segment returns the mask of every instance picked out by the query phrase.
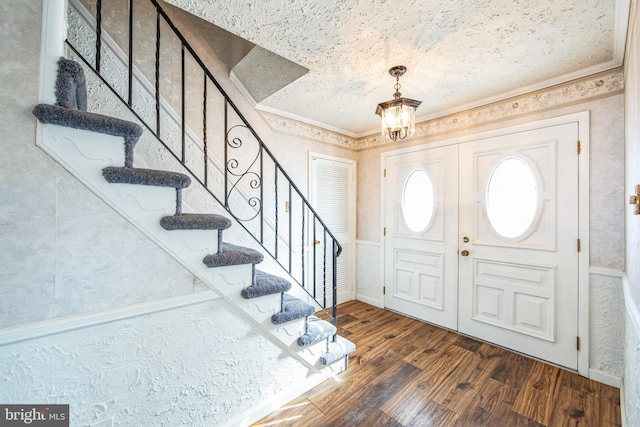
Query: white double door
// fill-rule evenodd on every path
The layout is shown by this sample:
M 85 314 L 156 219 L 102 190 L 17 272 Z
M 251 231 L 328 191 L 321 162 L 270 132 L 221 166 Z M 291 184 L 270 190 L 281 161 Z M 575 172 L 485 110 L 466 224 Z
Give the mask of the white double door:
M 578 158 L 576 151 L 578 126 L 575 122 L 435 148 L 425 148 L 386 156 L 384 270 L 385 306 L 408 315 L 572 369 L 577 369 L 578 291 Z

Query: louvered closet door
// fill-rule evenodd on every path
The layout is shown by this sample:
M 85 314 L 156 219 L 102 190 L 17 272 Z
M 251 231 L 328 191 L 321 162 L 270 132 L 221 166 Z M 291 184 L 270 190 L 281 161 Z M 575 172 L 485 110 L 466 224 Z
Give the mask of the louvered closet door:
M 336 237 L 342 248 L 342 253 L 338 259 L 337 266 L 338 304 L 355 299 L 354 255 L 355 243 L 355 163 L 348 160 L 339 159 L 311 154 L 310 159 L 310 198 L 312 205 L 327 226 Z M 333 267 L 331 255 L 331 242 L 327 239 L 325 256 L 325 238 L 317 227 L 318 233 L 315 238 L 309 239 L 313 247 L 309 248 L 310 262 L 315 258 L 316 271 L 315 276 L 310 278 L 311 282 L 317 284 L 316 297 L 321 300 L 326 296 L 327 305 L 331 305 L 332 299 L 331 282 L 330 278 Z

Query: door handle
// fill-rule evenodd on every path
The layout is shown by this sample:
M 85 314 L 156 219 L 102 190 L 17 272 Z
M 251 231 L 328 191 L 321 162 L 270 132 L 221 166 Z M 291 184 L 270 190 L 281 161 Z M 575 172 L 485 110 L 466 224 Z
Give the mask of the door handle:
M 462 251 L 461 251 L 460 255 L 465 257 L 469 255 L 469 251 L 468 250 L 464 250 Z
M 315 240 L 315 245 L 319 245 L 321 243 L 320 240 Z

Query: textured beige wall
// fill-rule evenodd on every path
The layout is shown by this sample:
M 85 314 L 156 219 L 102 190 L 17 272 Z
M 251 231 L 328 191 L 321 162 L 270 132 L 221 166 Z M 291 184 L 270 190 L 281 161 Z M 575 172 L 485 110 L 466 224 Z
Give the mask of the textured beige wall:
M 626 426 L 633 426 L 640 425 L 640 365 L 640 220 L 640 216 L 633 215 L 633 207 L 625 204 L 626 224 L 626 274 L 628 286 L 626 297 L 627 311 L 625 350 L 624 385 L 624 406 L 626 410 Z M 635 194 L 635 185 L 640 184 L 640 56 L 640 6 L 638 0 L 632 0 L 631 5 L 631 16 L 629 22 L 629 33 L 627 39 L 627 55 L 625 61 L 625 129 L 626 157 L 626 178 L 625 187 L 626 195 Z
M 30 112 L 37 102 L 39 77 L 40 33 L 42 6 L 40 1 L 21 0 L 13 2 L 0 2 L 0 35 L 3 41 L 0 47 L 4 59 L 0 64 L 0 107 L 3 112 L 0 116 L 0 138 L 3 154 L 0 158 L 0 204 L 3 208 L 0 217 L 0 281 L 3 287 L 3 296 L 0 300 L 0 329 L 22 324 L 193 292 L 193 276 L 83 186 L 35 145 L 36 119 Z
M 427 136 L 416 138 L 410 142 L 367 149 L 358 152 L 358 225 L 357 236 L 358 240 L 379 241 L 382 225 L 380 221 L 381 173 L 380 157 L 383 152 L 411 146 L 440 142 L 457 137 L 463 136 L 582 111 L 590 111 L 590 236 L 591 244 L 590 251 L 591 265 L 622 270 L 624 266 L 624 195 L 621 184 L 624 179 L 624 147 L 623 140 L 624 98 L 621 94 L 607 97 L 512 119 L 501 119 L 498 115 L 491 124 L 441 133 L 436 136 Z

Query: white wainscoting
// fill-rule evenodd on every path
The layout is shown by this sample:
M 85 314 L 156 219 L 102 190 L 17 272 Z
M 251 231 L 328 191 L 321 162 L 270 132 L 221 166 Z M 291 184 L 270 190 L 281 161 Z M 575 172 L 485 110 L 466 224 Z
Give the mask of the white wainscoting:
M 357 252 L 356 269 L 356 299 L 377 307 L 384 307 L 384 300 L 382 292 L 382 282 L 383 272 L 381 254 L 381 246 L 380 242 L 357 240 L 356 243 Z
M 621 397 L 622 427 L 640 426 L 640 407 L 638 404 L 640 401 L 640 312 L 637 306 L 632 299 L 629 285 L 626 274 L 623 277 L 623 283 L 624 297 L 626 309 L 625 358 L 624 380 L 621 386 Z
M 623 272 L 619 270 L 597 267 L 590 267 L 590 307 L 589 318 L 590 322 L 589 329 L 590 333 L 589 342 L 589 377 L 596 381 L 619 388 L 624 369 L 624 336 L 625 324 L 623 286 L 622 280 Z

